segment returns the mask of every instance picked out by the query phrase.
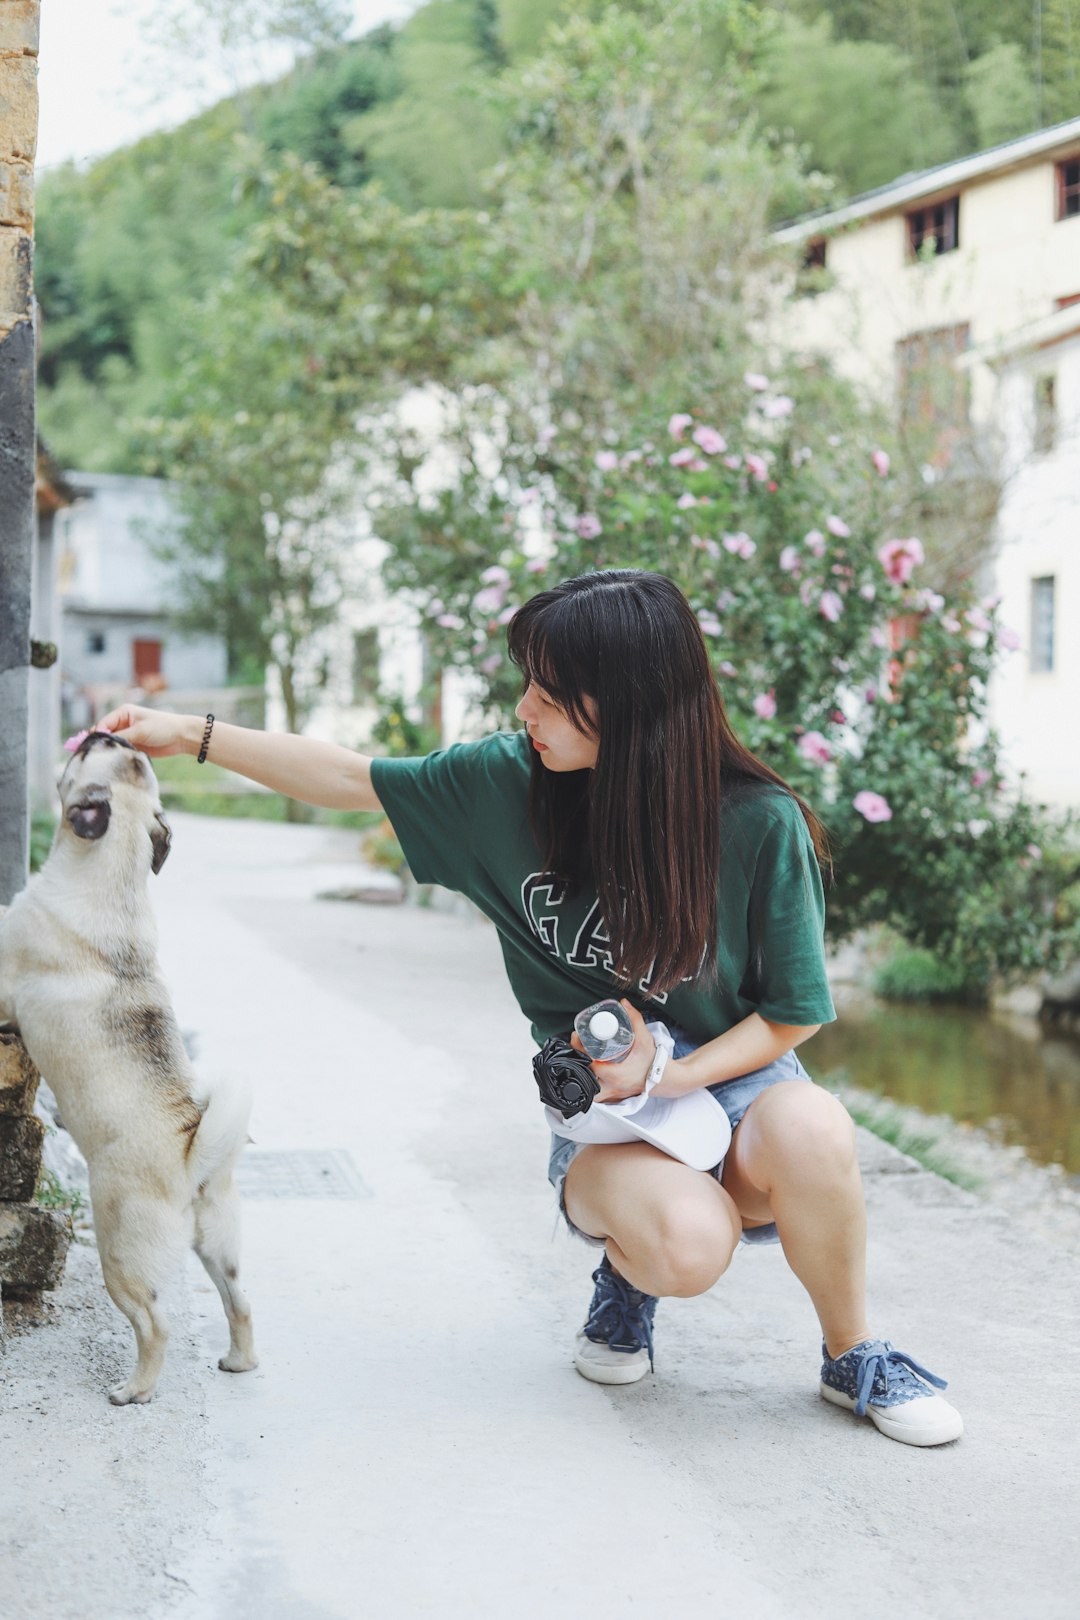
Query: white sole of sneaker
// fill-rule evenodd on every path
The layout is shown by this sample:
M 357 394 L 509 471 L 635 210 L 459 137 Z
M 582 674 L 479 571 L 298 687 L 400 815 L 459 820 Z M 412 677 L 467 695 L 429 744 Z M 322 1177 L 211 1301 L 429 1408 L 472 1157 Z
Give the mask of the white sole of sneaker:
M 637 1382 L 650 1371 L 647 1361 L 636 1363 L 628 1355 L 626 1365 L 596 1363 L 575 1355 L 574 1365 L 579 1374 L 590 1381 L 607 1385 L 627 1385 Z
M 940 1402 L 944 1410 L 931 1422 L 916 1426 L 891 1418 L 889 1409 L 879 1409 L 870 1404 L 865 1414 L 884 1435 L 899 1442 L 920 1447 L 937 1446 L 957 1439 L 963 1434 L 963 1423 L 959 1413 L 945 1402 Z M 821 1383 L 819 1387 L 824 1400 L 853 1412 L 856 1404 L 854 1399 Z

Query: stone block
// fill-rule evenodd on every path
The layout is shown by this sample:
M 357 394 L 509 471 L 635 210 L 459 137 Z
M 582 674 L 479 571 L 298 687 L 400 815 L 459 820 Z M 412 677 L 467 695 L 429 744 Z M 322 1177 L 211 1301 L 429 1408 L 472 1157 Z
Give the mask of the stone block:
M 32 239 L 30 233 L 21 227 L 0 225 L 0 310 L 27 315 L 31 307 L 32 285 Z
M 13 1115 L 0 1117 L 0 1201 L 28 1201 L 33 1198 L 39 1177 L 45 1128 L 41 1121 L 35 1117 Z
M 28 1204 L 0 1204 L 0 1282 L 5 1292 L 32 1291 L 55 1288 L 61 1278 L 72 1235 L 71 1223 L 67 1216 L 55 1211 Z
M 37 64 L 34 57 L 20 54 L 0 55 L 0 160 L 21 160 L 32 163 L 36 153 L 38 108 L 37 83 Z M 0 0 L 1 15 L 10 0 Z
M 0 54 L 22 54 L 37 56 L 39 49 L 40 0 L 0 0 Z
M 14 1033 L 0 1032 L 0 1115 L 32 1115 L 40 1077 L 20 1038 Z
M 32 168 L 24 162 L 2 162 L 0 166 L 0 225 L 21 227 L 28 231 L 32 230 L 34 217 L 34 178 Z

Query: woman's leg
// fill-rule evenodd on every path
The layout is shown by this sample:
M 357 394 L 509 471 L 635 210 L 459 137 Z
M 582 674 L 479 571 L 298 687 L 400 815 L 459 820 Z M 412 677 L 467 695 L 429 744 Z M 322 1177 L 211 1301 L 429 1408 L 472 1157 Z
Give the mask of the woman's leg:
M 741 1234 L 741 1219 L 731 1196 L 713 1177 L 690 1168 L 645 1143 L 584 1147 L 572 1160 L 566 1179 L 563 1201 L 572 1223 L 588 1235 L 604 1239 L 611 1266 L 635 1288 L 649 1295 L 691 1296 L 707 1291 L 727 1269 Z
M 866 1321 L 865 1290 L 866 1217 L 853 1123 L 841 1104 L 827 1091 L 799 1080 L 772 1084 L 753 1100 L 735 1132 L 724 1169 L 723 1185 L 747 1223 L 775 1222 L 788 1263 L 807 1290 L 816 1309 L 830 1357 L 836 1357 L 870 1337 Z

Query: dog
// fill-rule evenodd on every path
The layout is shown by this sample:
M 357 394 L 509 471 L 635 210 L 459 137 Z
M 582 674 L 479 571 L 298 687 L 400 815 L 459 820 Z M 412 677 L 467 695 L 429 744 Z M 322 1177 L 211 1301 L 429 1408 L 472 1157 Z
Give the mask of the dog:
M 57 1097 L 61 1118 L 87 1160 L 94 1227 L 106 1288 L 134 1330 L 138 1359 L 128 1381 L 109 1394 L 116 1406 L 150 1401 L 164 1365 L 169 1330 L 158 1295 L 192 1245 L 221 1296 L 229 1326 L 230 1348 L 218 1366 L 233 1373 L 257 1366 L 250 1309 L 239 1283 L 239 1201 L 231 1173 L 247 1139 L 249 1098 L 233 1087 L 200 1093 L 156 959 L 156 931 L 148 891 L 148 876 L 161 870 L 172 840 L 149 759 L 110 733 L 90 732 L 77 748 L 59 779 L 61 818 L 48 860 L 0 918 L 0 1019 L 17 1028 L 32 1059 Z

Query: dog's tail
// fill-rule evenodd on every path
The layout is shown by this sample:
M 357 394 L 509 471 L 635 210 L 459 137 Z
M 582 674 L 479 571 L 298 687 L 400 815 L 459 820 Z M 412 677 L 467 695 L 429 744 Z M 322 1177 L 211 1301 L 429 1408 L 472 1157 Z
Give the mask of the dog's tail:
M 200 1191 L 213 1180 L 226 1178 L 238 1159 L 246 1142 L 252 1100 L 249 1088 L 238 1082 L 215 1085 L 206 1098 L 200 1123 L 194 1135 L 188 1157 L 189 1171 L 193 1188 Z

